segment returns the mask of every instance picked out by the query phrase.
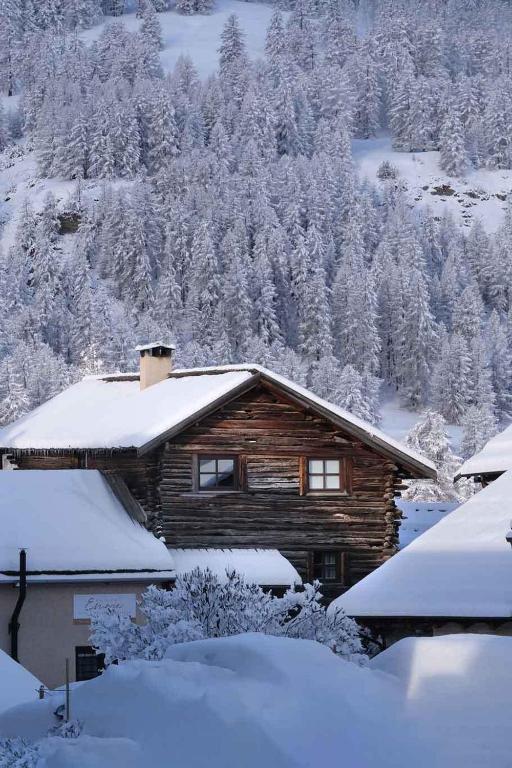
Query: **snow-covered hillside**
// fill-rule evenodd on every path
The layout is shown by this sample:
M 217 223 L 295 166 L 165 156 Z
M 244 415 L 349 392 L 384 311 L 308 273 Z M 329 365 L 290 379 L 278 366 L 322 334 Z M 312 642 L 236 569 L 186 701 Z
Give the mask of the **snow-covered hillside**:
M 412 208 L 430 208 L 436 217 L 441 218 L 448 214 L 452 215 L 460 225 L 469 228 L 476 220 L 480 220 L 487 232 L 494 233 L 503 222 L 508 201 L 512 198 L 512 170 L 469 169 L 462 178 L 453 178 L 439 167 L 440 155 L 439 151 L 417 152 L 399 152 L 392 149 L 390 136 L 380 138 L 365 140 L 353 140 L 353 152 L 357 169 L 362 178 L 367 178 L 370 182 L 379 184 L 377 172 L 381 164 L 386 161 L 392 164 L 398 171 L 396 182 L 405 192 Z
M 173 10 L 160 13 L 158 17 L 162 29 L 163 49 L 160 55 L 162 65 L 166 71 L 171 71 L 175 66 L 180 56 L 187 56 L 192 59 L 199 75 L 204 78 L 214 73 L 218 67 L 220 36 L 228 17 L 232 14 L 236 14 L 245 37 L 248 55 L 254 60 L 264 56 L 266 31 L 274 10 L 272 4 L 259 2 L 247 2 L 243 0 L 217 0 L 211 14 L 183 15 Z M 113 22 L 109 20 L 82 33 L 80 38 L 89 43 L 96 40 L 105 27 Z M 122 16 L 122 23 L 131 31 L 139 30 L 141 22 L 134 13 Z

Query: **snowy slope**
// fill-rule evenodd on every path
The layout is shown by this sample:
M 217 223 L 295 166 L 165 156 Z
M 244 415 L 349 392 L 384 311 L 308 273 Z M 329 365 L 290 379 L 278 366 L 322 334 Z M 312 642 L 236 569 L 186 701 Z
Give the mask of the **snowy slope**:
M 204 78 L 216 71 L 218 63 L 218 49 L 220 42 L 220 35 L 227 19 L 232 14 L 236 14 L 246 37 L 246 47 L 248 55 L 253 59 L 261 57 L 264 52 L 266 30 L 274 10 L 270 4 L 255 2 L 244 2 L 240 0 L 217 0 L 214 11 L 208 15 L 183 15 L 173 11 L 159 13 L 158 17 L 162 30 L 164 49 L 161 54 L 162 65 L 167 72 L 173 69 L 179 57 L 185 55 L 191 57 L 200 76 Z M 81 34 L 82 39 L 89 43 L 95 40 L 107 24 L 112 22 L 109 20 Z M 133 13 L 122 17 L 122 22 L 130 32 L 139 29 L 140 21 Z
M 480 219 L 488 232 L 495 232 L 503 220 L 505 208 L 512 191 L 512 170 L 470 170 L 464 178 L 458 179 L 451 178 L 439 168 L 439 152 L 408 153 L 393 151 L 389 136 L 376 139 L 366 140 L 354 140 L 353 151 L 356 167 L 360 175 L 373 183 L 382 184 L 377 177 L 377 170 L 383 161 L 388 161 L 398 169 L 399 173 L 396 183 L 405 185 L 412 206 L 428 207 L 437 215 L 441 217 L 450 212 L 462 226 L 469 227 L 475 219 Z

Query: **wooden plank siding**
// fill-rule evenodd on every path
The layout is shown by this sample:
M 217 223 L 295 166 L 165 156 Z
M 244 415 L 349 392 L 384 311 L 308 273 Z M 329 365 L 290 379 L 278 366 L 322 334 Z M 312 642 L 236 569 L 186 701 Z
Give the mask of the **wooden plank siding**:
M 350 436 L 341 429 L 261 381 L 257 386 L 199 420 L 164 444 L 139 457 L 136 450 L 16 452 L 15 459 L 20 469 L 92 468 L 119 474 L 149 516 L 147 526 L 158 534 L 163 533 L 170 547 L 224 547 L 277 548 L 292 562 L 304 579 L 310 579 L 310 556 L 313 551 L 336 550 L 343 553 L 344 583 L 327 585 L 323 590 L 328 597 L 335 596 L 376 568 L 396 550 L 399 513 L 394 503 L 395 493 L 401 482 L 397 466 L 388 458 Z M 237 457 L 238 491 L 199 492 L 193 475 L 200 455 L 224 455 Z M 335 458 L 343 460 L 343 477 L 347 492 L 309 492 L 307 486 L 307 460 L 312 457 Z
M 309 553 L 316 550 L 339 550 L 347 553 L 346 582 L 327 590 L 336 594 L 369 573 L 395 551 L 397 540 L 397 519 L 399 515 L 393 500 L 396 480 L 396 467 L 387 459 L 350 437 L 322 418 L 305 411 L 262 384 L 182 432 L 166 444 L 161 457 L 160 508 L 162 530 L 167 540 L 177 547 L 275 547 L 288 557 L 304 578 L 308 578 Z M 194 455 L 232 455 L 237 457 L 244 484 L 239 491 L 214 492 L 193 491 Z M 307 458 L 316 456 L 345 459 L 350 469 L 351 493 L 306 492 Z

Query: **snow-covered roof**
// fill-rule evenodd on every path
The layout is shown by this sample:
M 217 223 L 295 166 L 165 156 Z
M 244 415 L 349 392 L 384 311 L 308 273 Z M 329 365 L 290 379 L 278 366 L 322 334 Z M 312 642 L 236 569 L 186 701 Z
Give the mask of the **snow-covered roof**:
M 399 530 L 399 545 L 401 549 L 408 545 L 419 536 L 423 534 L 447 515 L 459 506 L 459 502 L 450 501 L 446 502 L 411 501 L 402 499 L 397 499 L 396 504 L 402 513 L 402 518 Z
M 435 477 L 435 466 L 429 460 L 383 433 L 372 425 L 319 397 L 297 384 L 259 365 L 247 365 L 185 370 L 176 370 L 163 381 L 141 391 L 137 378 L 132 375 L 113 377 L 90 377 L 74 385 L 28 414 L 0 430 L 0 446 L 6 449 L 19 450 L 95 449 L 136 448 L 142 452 L 183 428 L 193 419 L 198 418 L 216 405 L 262 379 L 274 384 L 283 391 L 338 424 L 353 436 L 381 451 L 420 477 Z
M 502 473 L 512 468 L 512 423 L 509 427 L 489 440 L 484 447 L 480 451 L 470 458 L 461 466 L 455 479 L 462 477 L 484 474 Z
M 356 584 L 331 605 L 343 608 L 351 616 L 477 617 L 486 618 L 512 616 L 512 551 L 506 537 L 512 516 L 512 471 L 506 473 L 452 512 L 369 575 Z
M 108 572 L 108 579 L 164 579 L 174 577 L 172 559 L 165 545 L 130 517 L 99 471 L 95 470 L 21 470 L 0 472 L 0 581 L 12 581 L 19 570 L 19 552 L 23 547 L 27 554 L 27 571 L 31 580 L 42 581 L 77 580 L 103 578 Z
M 188 572 L 197 567 L 203 570 L 207 568 L 211 571 L 221 580 L 225 580 L 227 572 L 235 571 L 244 576 L 246 582 L 266 586 L 285 586 L 302 583 L 299 574 L 289 561 L 276 549 L 169 549 L 177 575 Z
M 151 342 L 141 345 L 137 345 L 135 348 L 136 351 L 144 351 L 152 349 L 159 347 L 171 350 L 175 350 L 175 345 L 166 343 L 160 340 L 158 341 Z
M 250 372 L 234 372 L 216 376 L 207 375 L 182 378 L 169 378 L 141 391 L 138 380 L 92 377 L 82 380 L 0 431 L 0 446 L 15 449 L 63 449 L 140 448 L 216 401 L 251 378 Z
M 40 681 L 19 663 L 15 661 L 2 650 L 0 648 L 0 713 L 20 704 L 27 702 L 38 700 L 38 690 L 41 685 Z

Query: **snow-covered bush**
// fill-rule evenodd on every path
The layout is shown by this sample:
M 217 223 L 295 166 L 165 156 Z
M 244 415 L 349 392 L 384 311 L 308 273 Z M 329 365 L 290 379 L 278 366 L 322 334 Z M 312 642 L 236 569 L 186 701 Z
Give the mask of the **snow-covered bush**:
M 92 613 L 91 643 L 105 655 L 106 663 L 137 658 L 161 659 L 170 645 L 194 640 L 253 632 L 315 640 L 330 647 L 333 651 L 347 659 L 361 663 L 366 659 L 363 648 L 359 626 L 342 611 L 328 612 L 322 604 L 319 581 L 306 585 L 301 592 L 291 588 L 281 598 L 263 590 L 258 585 L 247 583 L 241 575 L 233 571 L 222 581 L 209 570 L 196 569 L 177 578 L 175 588 L 169 591 L 151 586 L 142 594 L 139 608 L 146 622 L 139 625 L 117 612 L 115 607 L 98 606 Z
M 15 738 L 13 739 L 0 739 L 0 768 L 36 768 L 39 762 L 39 751 L 37 747 L 31 744 L 26 739 Z

